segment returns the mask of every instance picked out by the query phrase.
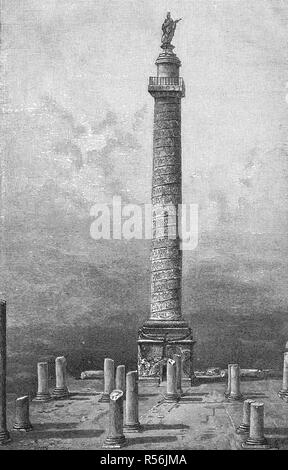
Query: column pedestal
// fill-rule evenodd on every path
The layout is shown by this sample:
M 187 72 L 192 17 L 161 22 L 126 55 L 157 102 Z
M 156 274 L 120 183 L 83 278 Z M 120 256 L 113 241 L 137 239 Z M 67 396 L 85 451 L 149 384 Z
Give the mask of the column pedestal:
M 184 386 L 190 386 L 193 382 L 195 378 L 193 366 L 193 349 L 195 342 L 193 338 L 191 330 L 185 322 L 180 326 L 173 326 L 159 325 L 158 327 L 150 325 L 153 322 L 148 322 L 139 330 L 138 343 L 138 367 L 139 381 L 152 385 L 159 384 L 166 379 L 166 367 L 168 358 L 172 359 L 175 354 L 181 355 L 182 359 L 182 382 Z

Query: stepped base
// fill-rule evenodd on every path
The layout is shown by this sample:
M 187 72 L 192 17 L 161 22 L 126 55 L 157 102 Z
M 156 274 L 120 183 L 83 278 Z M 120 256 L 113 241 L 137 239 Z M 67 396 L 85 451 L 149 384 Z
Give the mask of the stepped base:
M 288 402 L 288 390 L 280 390 L 278 393 L 279 398 L 280 398 Z
M 126 444 L 126 440 L 124 435 L 117 437 L 107 437 L 103 445 L 103 448 L 112 449 L 118 449 L 124 447 Z
M 230 401 L 243 401 L 243 395 L 241 394 L 237 395 L 230 395 L 226 398 Z
M 242 423 L 237 429 L 236 432 L 238 434 L 249 434 L 250 428 L 250 426 Z
M 8 431 L 1 431 L 0 434 L 0 445 L 4 445 L 10 442 L 11 442 L 11 440 L 10 435 Z
M 31 401 L 36 402 L 47 402 L 52 400 L 52 398 L 50 394 L 51 393 L 37 393 L 35 398 Z
M 63 388 L 55 388 L 52 393 L 53 398 L 56 399 L 65 399 L 69 397 L 69 395 L 70 395 L 67 387 Z
M 172 403 L 177 403 L 180 399 L 179 395 L 177 394 L 165 394 L 164 397 L 165 402 Z
M 13 425 L 13 429 L 17 431 L 29 432 L 30 431 L 34 428 L 33 427 L 30 422 L 25 424 L 21 423 L 16 423 Z
M 143 429 L 139 422 L 138 423 L 132 424 L 125 424 L 124 427 L 124 432 L 126 433 L 130 433 L 141 432 Z
M 97 401 L 100 403 L 109 403 L 110 401 L 110 395 L 108 394 L 102 394 L 101 398 Z
M 246 450 L 263 450 L 270 449 L 271 447 L 265 438 L 261 439 L 255 439 L 249 438 L 246 442 L 242 444 L 242 448 Z

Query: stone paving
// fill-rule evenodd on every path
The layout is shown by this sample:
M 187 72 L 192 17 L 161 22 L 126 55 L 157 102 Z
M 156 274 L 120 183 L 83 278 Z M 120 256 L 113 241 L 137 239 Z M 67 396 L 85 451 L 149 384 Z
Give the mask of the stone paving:
M 178 450 L 188 449 L 201 450 L 241 450 L 241 438 L 234 431 L 241 422 L 242 414 L 242 404 L 237 402 L 228 402 L 223 395 L 227 385 L 223 382 L 217 383 L 207 383 L 184 389 L 185 394 L 179 403 L 174 404 L 163 402 L 164 384 L 160 387 L 139 386 L 139 416 L 144 431 L 127 435 L 127 450 L 145 449 Z M 99 402 L 103 385 L 101 381 L 93 380 L 70 380 L 69 387 L 72 395 L 66 400 L 54 400 L 44 404 L 32 402 L 30 408 L 30 416 L 34 429 L 30 433 L 11 431 L 13 441 L 0 449 L 33 449 L 37 450 L 72 449 L 101 449 L 107 432 L 109 404 Z M 252 398 L 265 402 L 265 434 L 273 448 L 288 449 L 288 404 L 278 398 L 277 393 L 281 386 L 281 380 L 268 379 L 257 381 L 246 381 L 240 385 L 245 398 Z M 8 420 L 9 430 L 13 424 L 13 414 L 10 411 Z

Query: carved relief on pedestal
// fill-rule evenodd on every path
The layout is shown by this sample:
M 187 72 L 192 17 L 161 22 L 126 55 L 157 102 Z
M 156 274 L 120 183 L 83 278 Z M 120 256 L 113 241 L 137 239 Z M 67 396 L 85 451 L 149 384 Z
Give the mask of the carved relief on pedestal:
M 192 340 L 190 345 L 172 342 L 173 343 L 165 342 L 155 344 L 152 339 L 150 344 L 150 342 L 143 343 L 139 342 L 138 347 L 138 371 L 139 377 L 145 378 L 153 378 L 161 380 L 165 380 L 165 374 L 167 359 L 170 358 L 172 359 L 174 354 L 179 354 L 182 359 L 182 377 L 193 380 L 193 375 L 194 375 L 192 362 L 193 354 L 193 347 L 194 343 Z
M 163 344 L 154 344 L 148 343 L 150 344 L 138 344 L 138 373 L 140 377 L 160 377 L 160 371 L 163 361 Z
M 186 345 L 176 344 L 168 344 L 166 349 L 166 353 L 167 357 L 172 358 L 174 354 L 178 354 L 181 356 L 182 364 L 182 376 L 187 378 L 191 378 L 193 375 L 193 367 L 192 363 L 193 355 L 193 349 L 192 351 L 193 346 L 187 347 Z

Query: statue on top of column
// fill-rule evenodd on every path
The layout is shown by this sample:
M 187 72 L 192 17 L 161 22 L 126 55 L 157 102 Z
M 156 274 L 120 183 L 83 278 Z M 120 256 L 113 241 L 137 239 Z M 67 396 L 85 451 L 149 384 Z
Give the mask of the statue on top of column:
M 177 23 L 182 19 L 178 19 L 174 21 L 171 17 L 171 16 L 170 12 L 168 12 L 163 24 L 162 25 L 162 37 L 161 41 L 163 47 L 171 45 L 171 42 L 173 38 L 176 28 Z

